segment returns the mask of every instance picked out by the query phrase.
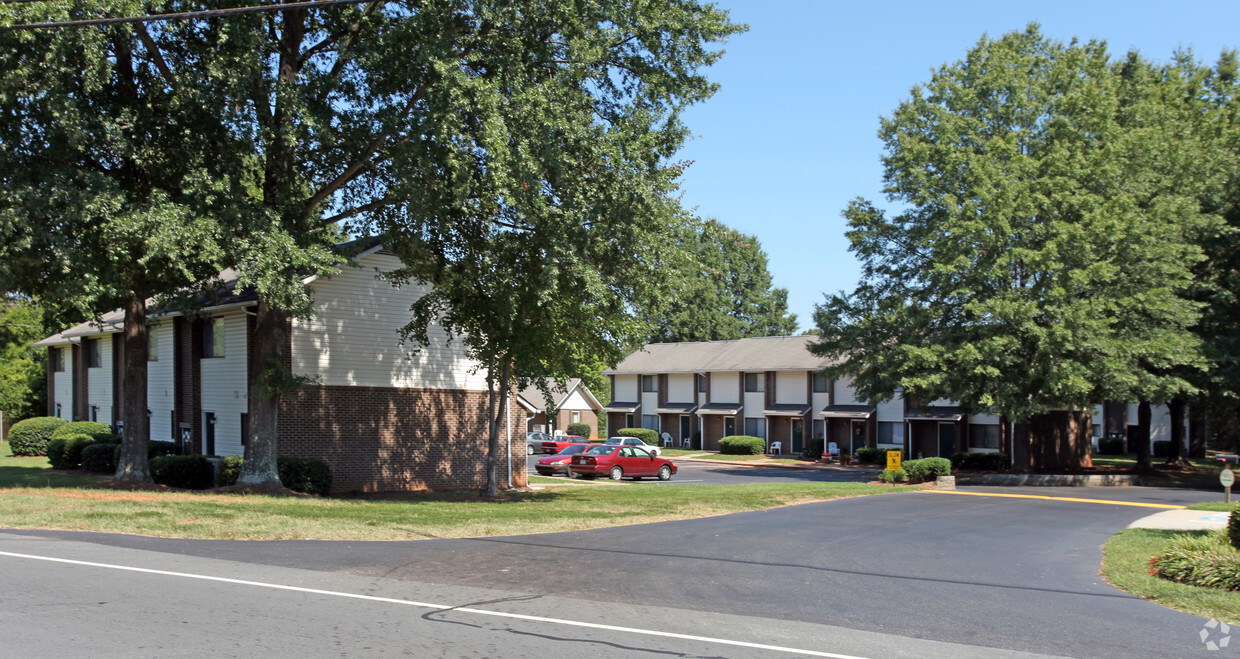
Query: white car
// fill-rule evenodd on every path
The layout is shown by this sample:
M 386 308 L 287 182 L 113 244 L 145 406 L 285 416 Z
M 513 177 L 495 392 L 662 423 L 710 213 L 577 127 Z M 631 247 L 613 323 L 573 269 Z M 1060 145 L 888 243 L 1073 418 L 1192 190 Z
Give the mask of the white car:
M 610 437 L 603 443 L 606 445 L 616 445 L 634 447 L 640 448 L 655 456 L 660 455 L 660 448 L 646 444 L 640 439 L 633 437 Z

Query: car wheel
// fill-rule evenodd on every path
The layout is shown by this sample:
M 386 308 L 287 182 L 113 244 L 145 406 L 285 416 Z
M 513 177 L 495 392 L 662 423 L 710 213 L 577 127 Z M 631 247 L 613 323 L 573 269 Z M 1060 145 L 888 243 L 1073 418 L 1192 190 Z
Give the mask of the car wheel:
M 577 474 L 571 471 L 571 469 L 567 469 L 569 470 L 566 470 L 566 477 L 569 479 L 573 479 L 577 477 Z
M 530 445 L 527 444 L 527 455 L 533 455 L 534 453 L 534 448 Z
M 659 480 L 663 481 L 667 481 L 671 479 L 672 473 L 670 467 L 665 465 L 660 468 L 658 475 Z
M 623 472 L 622 467 L 616 466 L 611 469 L 609 476 L 611 480 L 619 481 L 623 476 Z

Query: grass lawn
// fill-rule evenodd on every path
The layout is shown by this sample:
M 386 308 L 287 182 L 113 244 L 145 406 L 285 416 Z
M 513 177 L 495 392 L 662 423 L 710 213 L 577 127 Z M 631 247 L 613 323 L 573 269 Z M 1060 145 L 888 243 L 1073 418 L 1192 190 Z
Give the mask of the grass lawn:
M 1188 505 L 1187 508 L 1193 510 L 1224 512 L 1231 512 L 1237 509 L 1238 504 L 1234 496 L 1231 504 L 1220 502 L 1205 502 Z
M 1104 547 L 1103 576 L 1113 585 L 1135 595 L 1173 609 L 1234 625 L 1240 625 L 1240 593 L 1187 585 L 1165 580 L 1148 574 L 1148 563 L 1151 558 L 1163 552 L 1169 545 L 1173 537 L 1182 533 L 1201 534 L 1206 532 L 1186 532 L 1148 529 L 1128 529 L 1114 536 Z
M 1145 485 L 1161 487 L 1189 487 L 1202 489 L 1221 488 L 1218 482 L 1218 476 L 1223 464 L 1214 459 L 1202 458 L 1189 458 L 1192 469 L 1164 468 L 1164 458 L 1151 458 L 1156 474 L 1142 475 L 1142 480 Z M 1098 471 L 1130 471 L 1136 468 L 1136 456 L 1128 455 L 1095 455 L 1091 457 L 1096 468 L 1102 468 Z
M 102 480 L 98 477 L 50 473 L 45 459 L 0 457 L 0 528 L 77 530 L 124 533 L 162 537 L 259 540 L 264 539 L 395 540 L 527 534 L 579 530 L 709 516 L 892 491 L 886 488 L 857 483 L 770 484 L 726 486 L 641 487 L 626 483 L 592 482 L 533 476 L 530 483 L 551 486 L 537 492 L 506 492 L 498 501 L 480 500 L 474 492 L 396 495 L 380 498 L 294 498 L 189 492 L 118 491 L 73 487 Z

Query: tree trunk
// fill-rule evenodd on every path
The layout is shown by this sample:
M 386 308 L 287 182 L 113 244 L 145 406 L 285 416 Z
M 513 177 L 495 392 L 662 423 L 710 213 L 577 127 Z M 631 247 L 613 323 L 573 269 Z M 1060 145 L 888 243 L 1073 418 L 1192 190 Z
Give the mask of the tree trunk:
M 1026 421 L 1012 424 L 1012 473 L 1025 474 L 1032 472 L 1032 460 L 1030 452 L 1030 424 Z
M 257 305 L 252 350 L 253 361 L 250 365 L 250 390 L 247 403 L 249 434 L 245 439 L 244 461 L 237 483 L 267 487 L 281 487 L 277 468 L 278 446 L 278 416 L 282 385 L 290 376 L 285 365 L 287 328 L 290 317 L 286 311 L 272 307 L 260 298 Z
M 1197 399 L 1196 403 L 1189 408 L 1189 458 L 1206 458 L 1207 438 L 1206 416 L 1201 399 Z
M 1170 438 L 1171 443 L 1165 465 L 1187 467 L 1191 465 L 1184 456 L 1185 431 L 1184 427 L 1186 404 L 1183 399 L 1176 398 L 1171 400 L 1167 405 L 1169 413 L 1171 427 Z
M 498 477 L 499 429 L 506 412 L 508 394 L 511 380 L 511 360 L 505 357 L 503 361 L 499 382 L 492 385 L 498 388 L 498 401 L 494 400 L 495 392 L 491 392 L 491 401 L 488 407 L 492 413 L 489 414 L 488 423 L 487 484 L 483 494 L 488 497 L 498 497 Z
M 1138 420 L 1136 436 L 1134 440 L 1137 444 L 1137 470 L 1142 471 L 1152 470 L 1151 457 L 1151 444 L 1150 440 L 1151 432 L 1151 403 L 1147 401 L 1140 401 L 1138 408 Z
M 145 278 L 141 273 L 136 276 L 125 303 L 124 316 L 123 390 L 125 394 L 123 404 L 122 415 L 125 422 L 121 453 L 118 462 L 115 479 L 130 482 L 151 482 L 148 460 L 147 445 L 149 437 L 148 395 L 148 330 L 145 313 Z

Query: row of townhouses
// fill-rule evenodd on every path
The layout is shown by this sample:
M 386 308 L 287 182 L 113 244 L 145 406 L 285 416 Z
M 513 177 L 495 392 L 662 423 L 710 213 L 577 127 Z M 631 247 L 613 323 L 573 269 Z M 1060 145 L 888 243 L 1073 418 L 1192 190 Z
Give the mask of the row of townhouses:
M 922 404 L 899 393 L 891 400 L 874 406 L 857 398 L 848 378 L 832 380 L 819 372 L 831 363 L 808 352 L 814 336 L 790 336 L 706 342 L 649 344 L 606 372 L 612 381 L 612 403 L 604 408 L 609 428 L 642 427 L 669 434 L 674 444 L 703 450 L 717 450 L 722 436 L 749 435 L 766 439 L 769 450 L 799 453 L 814 438 L 843 452 L 865 447 L 903 449 L 912 457 L 948 457 L 957 452 L 1002 452 L 1012 455 L 1009 432 L 1003 432 L 997 415 L 966 414 L 959 405 L 943 400 Z M 1136 405 L 1107 403 L 1093 409 L 1092 430 L 1094 437 L 1126 432 L 1136 421 Z M 1165 407 L 1154 407 L 1151 442 L 1170 439 L 1170 421 Z
M 325 459 L 333 469 L 334 489 L 341 491 L 377 491 L 423 489 L 474 489 L 483 487 L 487 431 L 487 385 L 484 374 L 466 357 L 461 340 L 449 342 L 443 330 L 431 333 L 435 343 L 414 353 L 400 342 L 397 330 L 408 321 L 410 304 L 426 291 L 415 284 L 396 289 L 375 274 L 401 266 L 396 256 L 376 245 L 358 255 L 335 276 L 306 279 L 315 301 L 312 317 L 292 321 L 286 345 L 294 374 L 311 377 L 314 384 L 282 400 L 278 420 L 279 454 Z M 147 402 L 151 439 L 178 442 L 187 453 L 221 456 L 244 455 L 250 382 L 254 294 L 235 290 L 236 276 L 224 272 L 229 291 L 192 318 L 175 311 L 150 317 Z M 38 342 L 48 349 L 49 414 L 69 420 L 93 420 L 123 429 L 123 313 L 114 311 Z M 518 487 L 526 482 L 524 439 L 526 420 L 514 397 L 506 427 L 502 428 L 501 480 Z M 517 442 L 517 452 L 506 450 Z

